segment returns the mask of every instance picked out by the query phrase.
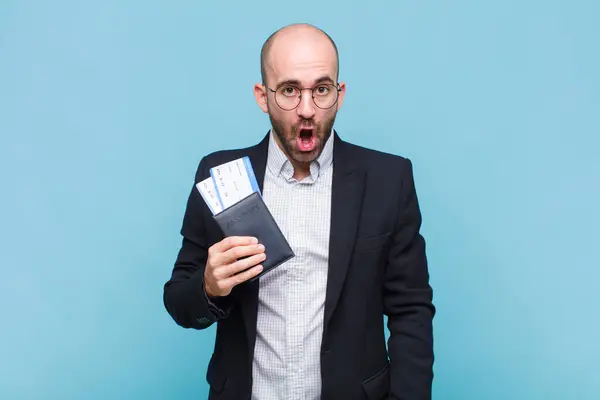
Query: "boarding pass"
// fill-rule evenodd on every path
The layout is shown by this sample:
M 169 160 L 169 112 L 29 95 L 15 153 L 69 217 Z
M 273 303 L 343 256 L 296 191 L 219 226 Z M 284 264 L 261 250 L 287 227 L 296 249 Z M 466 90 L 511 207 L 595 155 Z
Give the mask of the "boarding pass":
M 217 166 L 210 169 L 210 176 L 196 185 L 201 195 L 213 214 L 217 214 L 227 208 L 253 193 L 254 192 L 260 192 L 254 172 L 249 157 L 243 157 Z

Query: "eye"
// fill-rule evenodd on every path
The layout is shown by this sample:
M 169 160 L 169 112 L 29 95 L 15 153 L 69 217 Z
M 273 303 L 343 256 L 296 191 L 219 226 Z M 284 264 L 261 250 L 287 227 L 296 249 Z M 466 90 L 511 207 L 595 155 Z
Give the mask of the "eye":
M 315 88 L 315 93 L 316 95 L 323 96 L 328 94 L 330 89 L 327 85 L 322 85 L 324 86 L 319 86 Z
M 290 86 L 284 86 L 280 88 L 279 91 L 283 96 L 290 97 L 297 96 L 298 94 L 298 90 L 296 87 Z

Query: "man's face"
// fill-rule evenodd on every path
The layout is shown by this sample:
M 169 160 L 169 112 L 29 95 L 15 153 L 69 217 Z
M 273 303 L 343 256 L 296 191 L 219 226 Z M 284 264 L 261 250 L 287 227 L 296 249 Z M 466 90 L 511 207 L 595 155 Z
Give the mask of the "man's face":
M 272 48 L 267 66 L 267 87 L 260 85 L 260 90 L 256 91 L 257 99 L 263 110 L 268 113 L 275 133 L 280 145 L 291 160 L 305 165 L 319 157 L 327 140 L 331 134 L 337 112 L 342 103 L 346 87 L 340 83 L 338 93 L 337 76 L 337 61 L 334 48 L 326 38 L 311 32 L 297 35 L 293 33 L 277 39 Z M 314 93 L 304 88 L 316 88 Z

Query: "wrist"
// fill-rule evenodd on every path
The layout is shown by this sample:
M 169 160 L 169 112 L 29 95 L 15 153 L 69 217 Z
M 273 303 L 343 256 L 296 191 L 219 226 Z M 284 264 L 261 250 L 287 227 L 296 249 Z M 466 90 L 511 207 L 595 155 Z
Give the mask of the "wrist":
M 204 292 L 208 298 L 213 299 L 218 296 L 211 290 L 210 286 L 205 281 L 203 285 Z

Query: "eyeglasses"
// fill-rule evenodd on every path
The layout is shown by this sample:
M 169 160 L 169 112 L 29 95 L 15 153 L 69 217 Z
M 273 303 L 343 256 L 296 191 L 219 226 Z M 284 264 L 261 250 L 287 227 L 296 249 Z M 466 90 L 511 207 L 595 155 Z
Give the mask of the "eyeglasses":
M 341 90 L 340 85 L 326 84 L 322 84 L 312 88 L 302 88 L 292 85 L 283 85 L 275 90 L 267 87 L 271 92 L 275 93 L 275 100 L 278 106 L 284 110 L 289 111 L 295 109 L 300 103 L 303 90 L 310 90 L 312 93 L 312 98 L 316 106 L 322 109 L 328 109 L 334 106 L 338 99 L 338 95 Z

